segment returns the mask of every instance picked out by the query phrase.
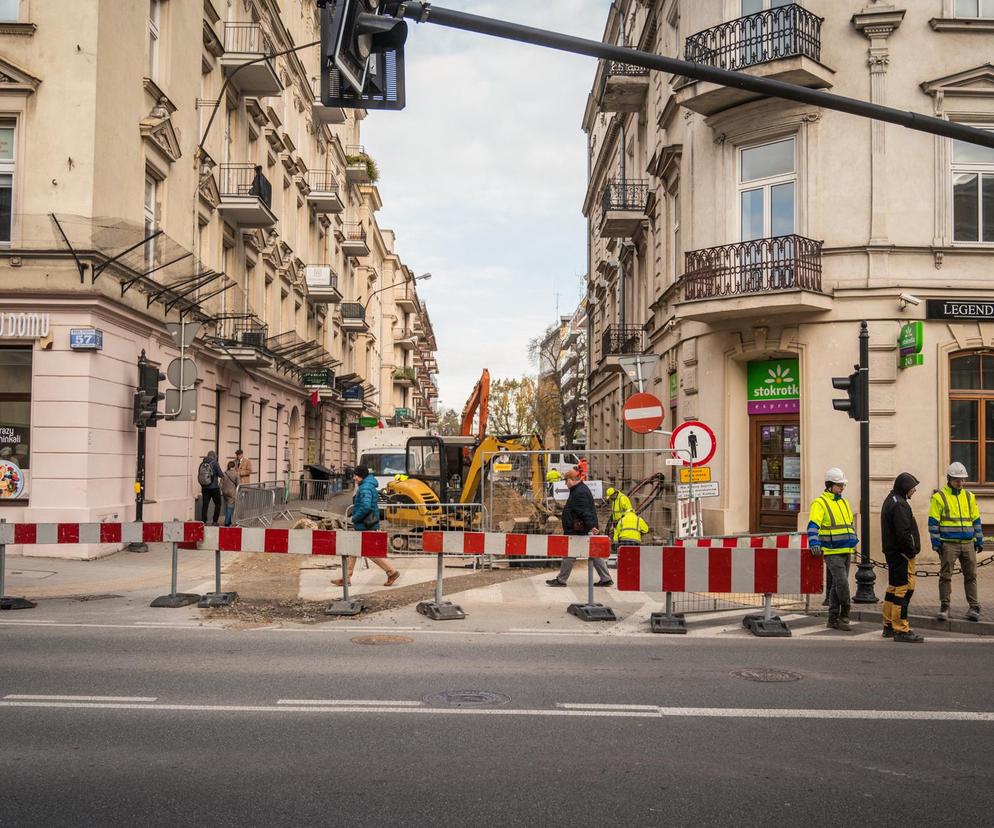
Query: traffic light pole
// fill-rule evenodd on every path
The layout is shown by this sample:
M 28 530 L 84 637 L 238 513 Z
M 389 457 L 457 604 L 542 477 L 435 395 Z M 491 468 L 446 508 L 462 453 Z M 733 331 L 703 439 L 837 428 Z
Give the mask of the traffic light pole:
M 411 0 L 394 0 L 383 5 L 396 17 L 492 36 L 665 72 L 774 97 L 795 101 L 859 116 L 892 123 L 915 130 L 994 148 L 994 132 L 962 125 L 942 119 L 774 80 L 623 47 L 443 8 L 428 3 Z
M 866 321 L 862 321 L 860 326 L 859 341 L 859 382 L 862 403 L 859 422 L 860 434 L 860 558 L 855 576 L 856 590 L 853 599 L 854 603 L 878 603 L 874 590 L 875 574 L 870 553 L 870 449 L 869 365 L 869 340 L 868 325 Z

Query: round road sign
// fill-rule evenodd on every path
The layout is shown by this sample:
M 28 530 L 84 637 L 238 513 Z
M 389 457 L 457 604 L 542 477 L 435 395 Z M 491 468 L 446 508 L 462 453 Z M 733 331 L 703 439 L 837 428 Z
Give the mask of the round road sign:
M 650 433 L 661 426 L 664 416 L 664 410 L 662 404 L 658 398 L 651 394 L 645 393 L 636 393 L 627 399 L 623 407 L 623 419 L 626 426 L 634 432 L 642 434 Z
M 714 456 L 717 446 L 716 438 L 712 429 L 702 422 L 696 421 L 689 421 L 681 424 L 673 430 L 670 442 L 670 448 L 681 450 L 676 456 L 686 465 L 690 465 L 692 456 L 694 466 L 702 466 L 707 464 Z

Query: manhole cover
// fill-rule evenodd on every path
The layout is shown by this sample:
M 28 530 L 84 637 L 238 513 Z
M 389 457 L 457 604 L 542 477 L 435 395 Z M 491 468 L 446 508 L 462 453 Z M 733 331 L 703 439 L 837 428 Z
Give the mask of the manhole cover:
M 415 639 L 403 636 L 386 635 L 371 635 L 367 636 L 356 637 L 351 639 L 352 643 L 363 645 L 391 645 L 412 643 Z
M 473 690 L 450 690 L 427 695 L 424 697 L 424 701 L 431 706 L 461 708 L 479 708 L 503 706 L 510 702 L 510 697 L 504 694 L 487 691 Z
M 802 677 L 802 674 L 790 671 L 765 668 L 752 669 L 733 671 L 732 675 L 736 677 L 751 681 L 766 683 L 778 683 L 799 681 Z

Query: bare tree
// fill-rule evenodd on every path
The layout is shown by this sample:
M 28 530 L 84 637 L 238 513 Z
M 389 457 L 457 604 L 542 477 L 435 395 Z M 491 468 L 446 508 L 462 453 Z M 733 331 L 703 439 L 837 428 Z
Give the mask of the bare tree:
M 459 415 L 454 409 L 447 408 L 440 411 L 437 429 L 439 435 L 452 436 L 460 434 L 461 423 Z
M 538 390 L 534 398 L 535 418 L 540 427 L 546 429 L 540 433 L 561 434 L 562 448 L 574 448 L 580 417 L 580 401 L 573 402 L 579 391 L 571 393 L 572 389 L 565 381 L 566 363 L 571 359 L 577 359 L 576 370 L 581 389 L 586 371 L 585 348 L 564 349 L 566 326 L 561 323 L 550 325 L 542 335 L 531 340 L 529 344 L 529 355 L 539 371 Z

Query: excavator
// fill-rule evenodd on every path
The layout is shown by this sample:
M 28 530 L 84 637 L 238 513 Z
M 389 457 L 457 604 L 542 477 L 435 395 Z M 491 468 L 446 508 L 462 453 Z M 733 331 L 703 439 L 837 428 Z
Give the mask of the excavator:
M 406 449 L 406 471 L 388 484 L 381 494 L 381 507 L 387 519 L 411 531 L 393 535 L 392 542 L 395 549 L 405 549 L 420 532 L 427 530 L 443 530 L 464 531 L 481 529 L 483 481 L 487 475 L 512 471 L 514 465 L 503 455 L 530 450 L 528 473 L 514 482 L 538 504 L 544 495 L 543 446 L 538 434 L 498 436 L 486 434 L 489 411 L 490 376 L 485 368 L 462 412 L 460 436 L 429 435 L 409 438 Z M 478 423 L 474 435 L 474 420 Z

